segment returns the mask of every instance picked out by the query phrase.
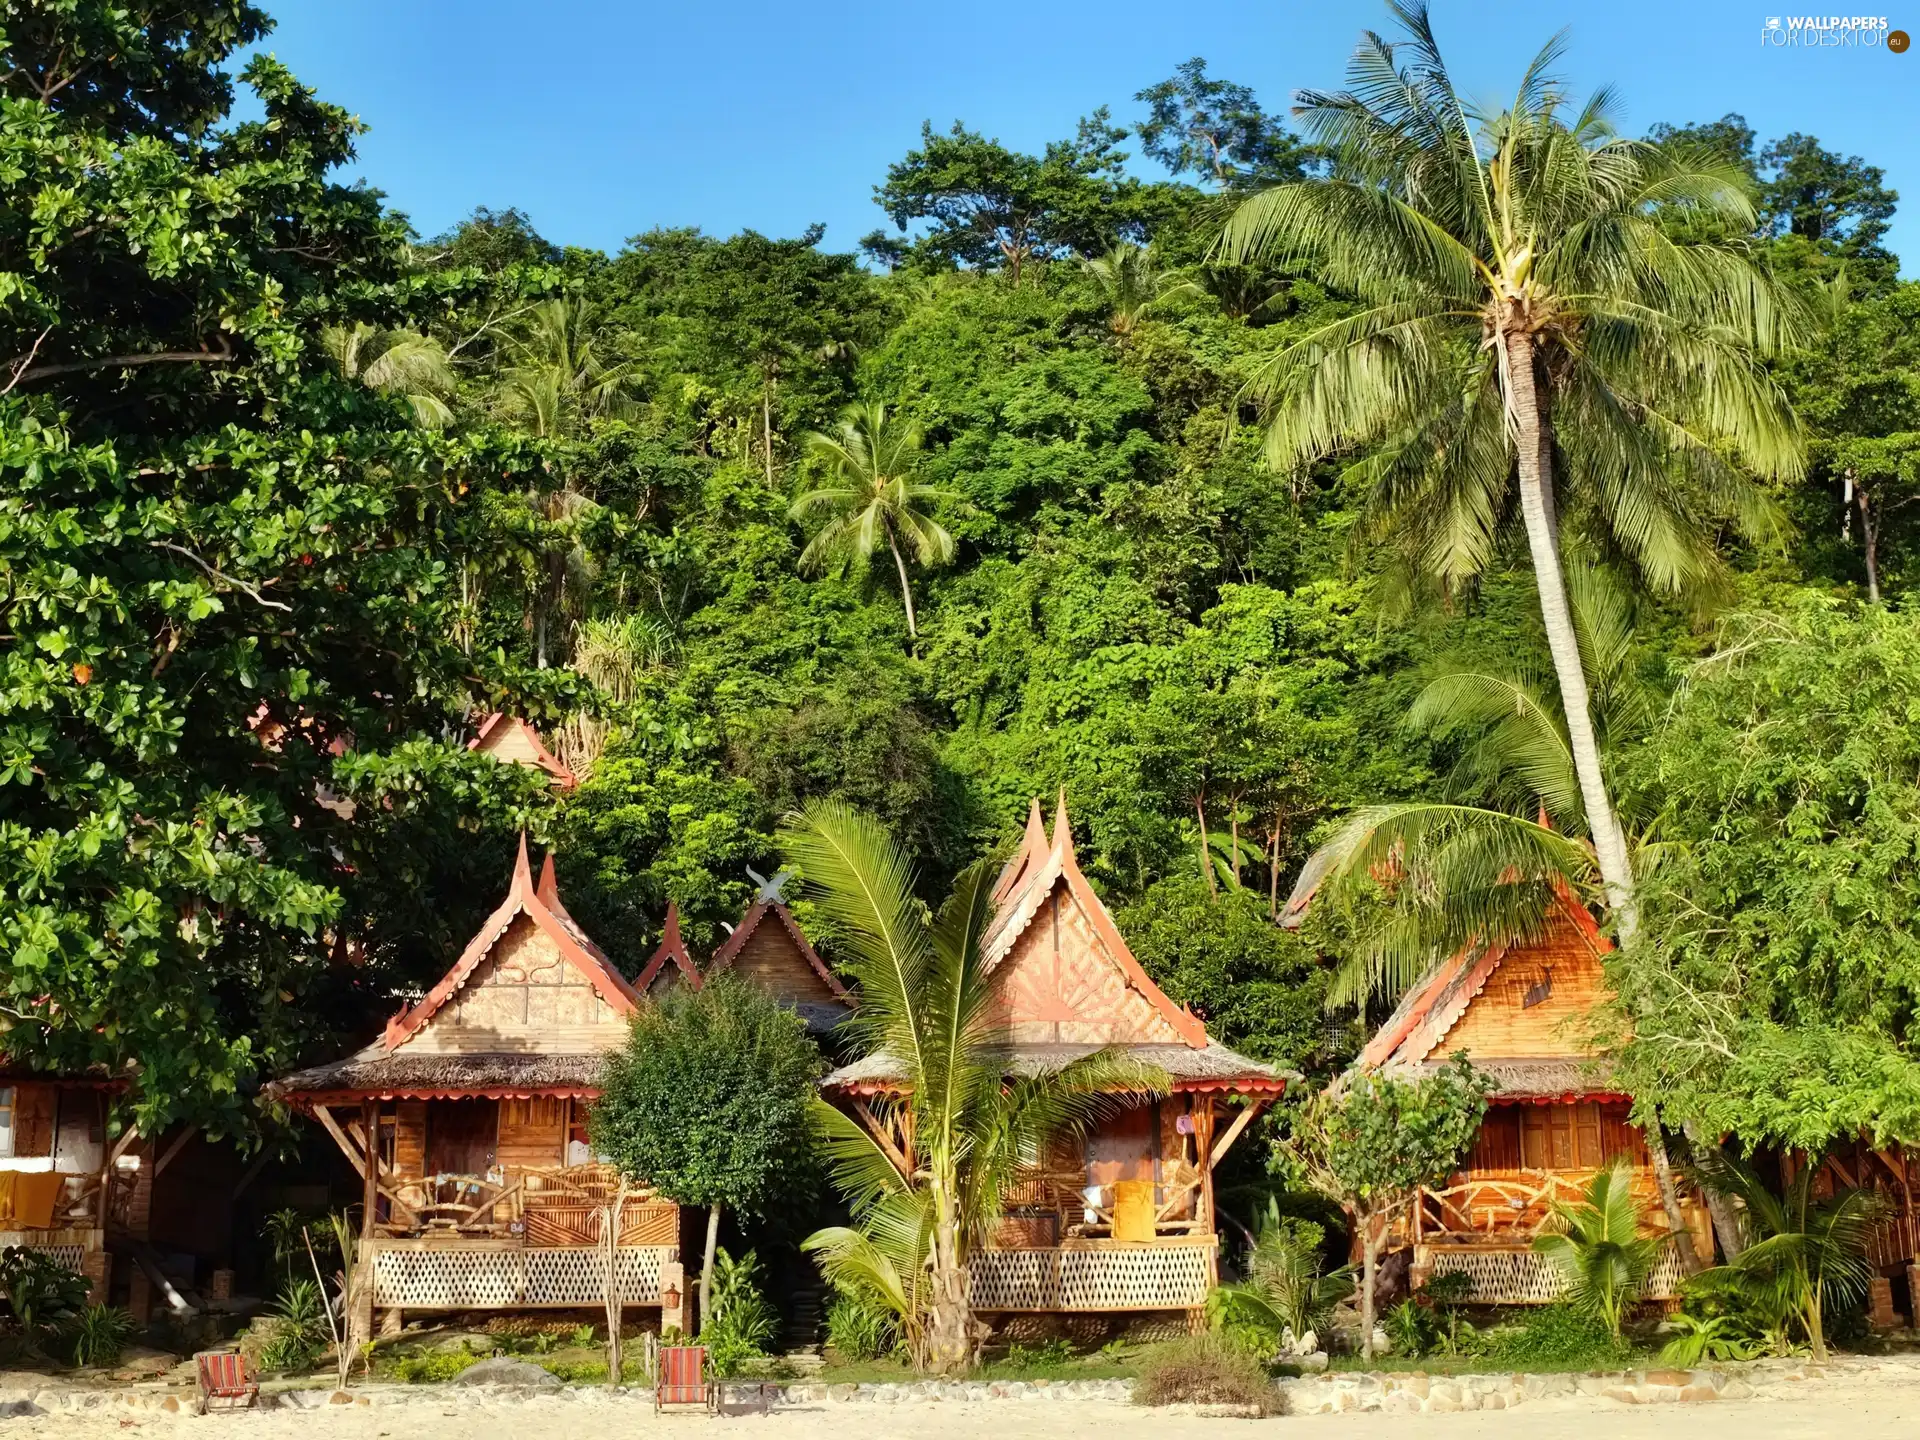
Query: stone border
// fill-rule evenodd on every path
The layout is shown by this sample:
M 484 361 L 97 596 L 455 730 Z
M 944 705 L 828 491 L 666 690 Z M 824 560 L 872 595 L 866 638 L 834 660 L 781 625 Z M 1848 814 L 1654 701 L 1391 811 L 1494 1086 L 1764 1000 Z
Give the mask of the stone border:
M 1769 1360 L 1683 1370 L 1647 1369 L 1578 1373 L 1486 1373 L 1436 1376 L 1425 1372 L 1338 1372 L 1276 1381 L 1282 1415 L 1355 1412 L 1434 1413 L 1509 1409 L 1520 1405 L 1600 1399 L 1638 1405 L 1780 1397 L 1802 1383 L 1890 1368 L 1920 1374 L 1920 1356 L 1842 1357 L 1820 1367 L 1802 1360 Z M 828 1406 L 1003 1402 L 1052 1403 L 1131 1401 L 1133 1381 L 1125 1379 L 1058 1381 L 722 1382 L 722 1410 L 735 1413 Z M 651 1390 L 638 1386 L 615 1392 L 598 1385 L 541 1386 L 380 1383 L 343 1391 L 295 1384 L 265 1386 L 259 1399 L 262 1408 L 319 1409 L 334 1405 L 475 1407 L 509 1402 L 602 1405 L 651 1404 Z M 65 1384 L 50 1379 L 45 1385 L 0 1387 L 0 1418 L 103 1411 L 190 1413 L 197 1398 L 192 1390 L 151 1382 L 108 1387 Z

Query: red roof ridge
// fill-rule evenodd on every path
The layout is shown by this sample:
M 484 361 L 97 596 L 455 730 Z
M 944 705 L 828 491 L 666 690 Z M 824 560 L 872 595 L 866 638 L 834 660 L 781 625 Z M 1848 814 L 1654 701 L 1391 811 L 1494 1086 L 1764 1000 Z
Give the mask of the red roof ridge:
M 703 984 L 702 977 L 686 948 L 682 937 L 676 902 L 669 900 L 662 939 L 634 983 L 634 988 L 644 995 L 670 959 L 685 980 L 696 990 Z
M 777 900 L 760 899 L 755 901 L 742 920 L 708 962 L 705 973 L 707 979 L 729 968 L 749 938 L 769 913 L 775 915 L 795 942 L 804 958 L 839 1000 L 851 1003 L 852 995 L 820 958 L 784 903 Z
M 540 885 L 535 884 L 529 862 L 525 832 L 520 836 L 508 894 L 466 946 L 458 960 L 420 1001 L 388 1021 L 380 1042 L 390 1051 L 404 1044 L 422 1029 L 468 979 L 515 919 L 524 913 L 553 940 L 563 959 L 582 975 L 619 1014 L 631 1014 L 640 996 L 558 905 L 550 855 L 545 859 Z M 544 888 L 551 895 L 552 905 L 540 893 Z

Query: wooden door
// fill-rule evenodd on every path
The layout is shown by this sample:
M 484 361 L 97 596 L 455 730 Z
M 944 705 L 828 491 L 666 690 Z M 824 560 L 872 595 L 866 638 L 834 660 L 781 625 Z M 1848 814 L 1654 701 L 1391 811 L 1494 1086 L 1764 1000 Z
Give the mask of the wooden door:
M 1522 1161 L 1527 1168 L 1537 1170 L 1571 1170 L 1575 1168 L 1577 1151 L 1574 1107 L 1562 1103 L 1525 1106 L 1521 1118 Z
M 493 1163 L 498 1135 L 498 1102 L 490 1099 L 433 1101 L 428 1105 L 426 1155 L 429 1175 L 484 1175 Z

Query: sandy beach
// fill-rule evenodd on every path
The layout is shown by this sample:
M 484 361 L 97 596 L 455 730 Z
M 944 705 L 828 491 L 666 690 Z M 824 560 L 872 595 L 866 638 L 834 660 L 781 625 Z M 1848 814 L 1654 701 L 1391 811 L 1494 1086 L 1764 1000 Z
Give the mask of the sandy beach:
M 134 1419 L 110 1410 L 29 1417 L 0 1422 L 0 1435 L 65 1440 L 104 1440 L 137 1432 L 154 1437 L 219 1437 L 225 1440 L 564 1440 L 710 1435 L 759 1440 L 941 1440 L 990 1435 L 996 1440 L 1112 1440 L 1123 1433 L 1173 1440 L 1257 1432 L 1359 1440 L 1666 1440 L 1681 1434 L 1688 1440 L 1876 1440 L 1914 1435 L 1920 1423 L 1920 1371 L 1902 1366 L 1811 1382 L 1788 1398 L 1640 1408 L 1598 1398 L 1543 1401 L 1509 1411 L 1426 1415 L 1350 1414 L 1235 1420 L 1098 1402 L 929 1404 L 894 1407 L 829 1405 L 718 1417 L 696 1413 L 656 1417 L 648 1401 L 551 1398 L 409 1397 L 406 1403 L 331 1406 L 310 1410 L 273 1409 L 207 1417 L 145 1413 Z

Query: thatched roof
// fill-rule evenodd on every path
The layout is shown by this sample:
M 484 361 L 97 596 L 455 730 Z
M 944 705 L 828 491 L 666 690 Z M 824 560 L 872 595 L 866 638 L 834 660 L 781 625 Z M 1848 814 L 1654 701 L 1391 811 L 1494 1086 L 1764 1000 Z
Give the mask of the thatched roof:
M 1484 1059 L 1473 1058 L 1474 1070 L 1491 1078 L 1495 1085 L 1490 1098 L 1509 1101 L 1552 1100 L 1575 1097 L 1594 1099 L 1625 1091 L 1616 1089 L 1611 1066 L 1604 1058 L 1534 1058 Z M 1445 1062 L 1435 1060 L 1409 1065 L 1384 1066 L 1382 1073 L 1417 1076 L 1437 1072 Z
M 589 1099 L 598 1093 L 606 1054 L 458 1053 L 389 1052 L 375 1044 L 342 1059 L 289 1074 L 265 1087 L 269 1097 L 297 1104 L 312 1104 L 329 1095 L 389 1099 L 463 1098 L 510 1098 L 534 1095 L 573 1094 Z
M 1015 1077 L 1048 1073 L 1104 1048 L 1117 1049 L 1126 1056 L 1165 1071 L 1178 1091 L 1214 1090 L 1277 1094 L 1296 1076 L 1255 1061 L 1211 1040 L 1203 1049 L 1180 1044 L 1144 1044 L 1113 1047 L 1086 1045 L 1025 1045 L 998 1049 L 1006 1075 Z M 823 1089 L 853 1091 L 887 1090 L 903 1084 L 908 1076 L 906 1066 L 890 1054 L 880 1052 L 832 1071 L 822 1083 Z

